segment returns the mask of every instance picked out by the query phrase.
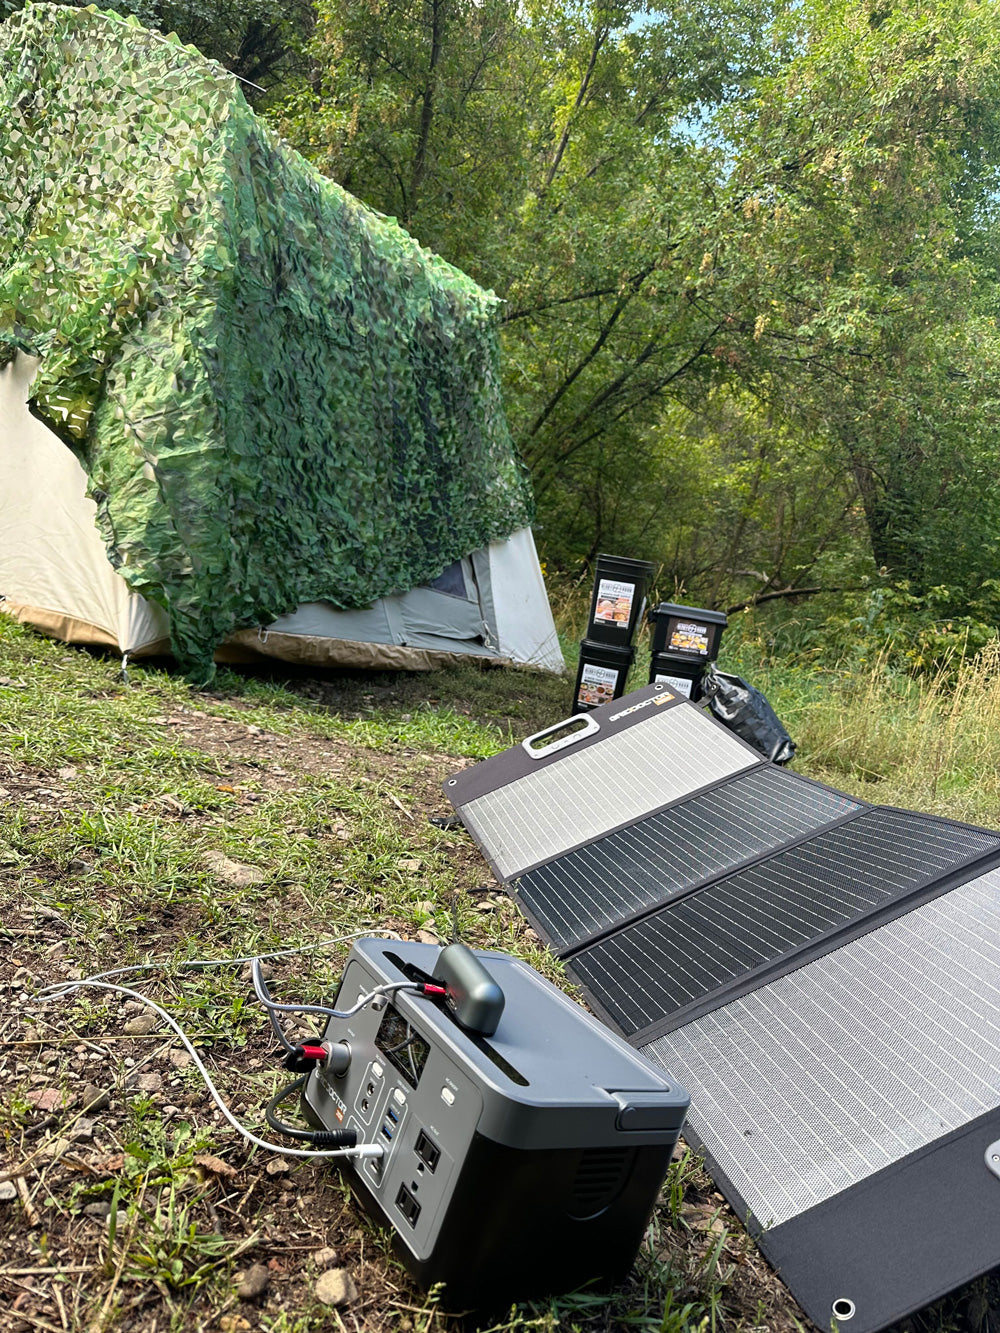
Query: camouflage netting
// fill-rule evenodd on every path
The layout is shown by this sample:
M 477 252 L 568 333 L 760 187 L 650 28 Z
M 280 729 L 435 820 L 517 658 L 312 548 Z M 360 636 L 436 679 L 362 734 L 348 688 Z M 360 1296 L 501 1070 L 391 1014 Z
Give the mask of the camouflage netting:
M 31 409 L 76 452 L 87 471 L 109 557 L 132 588 L 168 609 L 175 653 L 192 675 L 208 678 L 214 646 L 232 629 L 267 623 L 305 601 L 326 599 L 339 608 L 355 608 L 434 578 L 453 560 L 530 522 L 530 494 L 505 423 L 499 381 L 494 297 L 320 175 L 254 117 L 232 77 L 191 49 L 99 11 L 35 4 L 0 26 L 0 363 L 16 348 L 43 357 Z

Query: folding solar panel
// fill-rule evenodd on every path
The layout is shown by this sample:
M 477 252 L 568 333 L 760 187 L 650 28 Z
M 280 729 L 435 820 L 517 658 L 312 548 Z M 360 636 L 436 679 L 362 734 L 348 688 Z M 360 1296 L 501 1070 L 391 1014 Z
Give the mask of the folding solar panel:
M 556 728 L 449 781 L 445 788 L 495 869 L 604 1018 L 691 1093 L 690 1132 L 725 1194 L 818 1327 L 872 1333 L 1000 1261 L 1000 834 L 948 820 L 864 803 L 759 760 L 695 705 L 676 700 L 660 685 L 606 705 L 572 728 Z

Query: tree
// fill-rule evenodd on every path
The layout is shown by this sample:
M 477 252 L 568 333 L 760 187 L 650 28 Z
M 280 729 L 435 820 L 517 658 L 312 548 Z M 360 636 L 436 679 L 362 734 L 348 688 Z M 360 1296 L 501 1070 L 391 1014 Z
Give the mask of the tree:
M 997 466 L 996 189 L 1000 167 L 1000 39 L 991 8 L 972 0 L 883 3 L 880 7 L 851 0 L 809 0 L 790 14 L 796 57 L 721 121 L 734 161 L 707 266 L 714 282 L 697 297 L 700 309 L 720 322 L 724 352 L 745 380 L 786 421 L 835 443 L 861 498 L 875 563 L 919 590 L 947 583 L 969 591 L 997 573 L 1000 508 L 989 480 Z

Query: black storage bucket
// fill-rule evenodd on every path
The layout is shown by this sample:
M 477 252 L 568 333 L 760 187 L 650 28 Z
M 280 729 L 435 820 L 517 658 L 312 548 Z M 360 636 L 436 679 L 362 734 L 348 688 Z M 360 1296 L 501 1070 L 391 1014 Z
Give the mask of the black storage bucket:
M 727 617 L 724 612 L 666 603 L 662 603 L 650 611 L 649 620 L 653 627 L 651 649 L 654 654 L 666 652 L 678 659 L 696 661 L 706 664 L 717 657 L 722 634 L 727 624 Z
M 649 678 L 649 683 L 664 683 L 675 693 L 696 702 L 701 696 L 701 683 L 707 664 L 681 660 L 674 654 L 653 653 L 651 660 Z
M 624 695 L 628 674 L 635 657 L 635 648 L 631 646 L 616 648 L 584 639 L 581 643 L 579 664 L 574 693 L 573 712 L 578 713 L 590 710 Z
M 653 574 L 653 565 L 649 562 L 600 554 L 597 558 L 595 577 L 586 640 L 620 647 L 629 646 L 643 610 L 646 591 Z

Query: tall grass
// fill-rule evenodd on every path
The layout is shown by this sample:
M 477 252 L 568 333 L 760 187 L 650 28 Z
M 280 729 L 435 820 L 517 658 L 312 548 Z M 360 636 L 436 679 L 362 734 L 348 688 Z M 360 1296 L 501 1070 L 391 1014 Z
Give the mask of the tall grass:
M 901 805 L 1000 827 L 1000 643 L 993 641 L 975 655 L 932 672 L 909 673 L 894 665 L 888 648 L 863 661 L 837 668 L 804 666 L 783 662 L 766 642 L 750 637 L 734 641 L 732 655 L 720 664 L 743 675 L 765 693 L 799 746 L 794 768 L 877 803 Z

